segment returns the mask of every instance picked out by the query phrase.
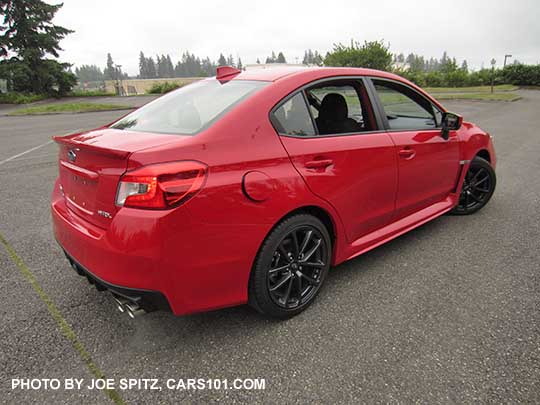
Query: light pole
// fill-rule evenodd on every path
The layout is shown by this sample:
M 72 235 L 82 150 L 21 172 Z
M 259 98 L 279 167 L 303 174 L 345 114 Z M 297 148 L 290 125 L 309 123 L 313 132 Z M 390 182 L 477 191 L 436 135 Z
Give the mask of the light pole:
M 510 54 L 505 54 L 504 58 L 503 69 L 506 66 L 507 58 L 511 58 L 513 56 Z
M 491 93 L 495 92 L 494 91 L 494 67 L 495 69 L 496 60 L 493 58 L 491 61 L 491 67 L 492 65 L 491 74 Z
M 115 66 L 116 68 L 117 94 L 121 96 L 123 95 L 123 90 L 121 80 L 121 69 L 122 65 L 117 65 Z

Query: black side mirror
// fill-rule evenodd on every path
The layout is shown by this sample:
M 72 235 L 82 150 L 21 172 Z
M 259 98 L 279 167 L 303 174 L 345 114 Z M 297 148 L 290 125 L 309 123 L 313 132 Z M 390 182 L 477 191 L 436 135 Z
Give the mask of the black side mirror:
M 451 112 L 444 112 L 442 119 L 442 128 L 441 135 L 445 140 L 449 139 L 449 132 L 452 130 L 457 130 L 461 127 L 463 120 L 462 116 Z

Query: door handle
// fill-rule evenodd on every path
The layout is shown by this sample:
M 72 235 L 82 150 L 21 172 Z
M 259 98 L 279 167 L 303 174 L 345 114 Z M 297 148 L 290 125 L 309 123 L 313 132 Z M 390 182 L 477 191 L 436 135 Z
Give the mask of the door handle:
M 305 167 L 309 169 L 323 169 L 333 164 L 333 160 L 329 159 L 320 159 L 322 160 L 317 160 L 309 161 L 305 163 Z
M 411 148 L 406 147 L 398 151 L 399 156 L 405 159 L 413 159 L 416 154 L 415 150 Z

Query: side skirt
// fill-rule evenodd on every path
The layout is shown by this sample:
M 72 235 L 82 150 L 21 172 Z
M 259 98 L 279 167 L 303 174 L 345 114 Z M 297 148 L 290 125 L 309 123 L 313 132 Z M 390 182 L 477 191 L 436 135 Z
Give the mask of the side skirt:
M 458 194 L 451 194 L 443 200 L 375 231 L 358 239 L 352 243 L 336 262 L 336 264 L 349 260 L 381 245 L 444 214 L 452 209 L 457 202 Z

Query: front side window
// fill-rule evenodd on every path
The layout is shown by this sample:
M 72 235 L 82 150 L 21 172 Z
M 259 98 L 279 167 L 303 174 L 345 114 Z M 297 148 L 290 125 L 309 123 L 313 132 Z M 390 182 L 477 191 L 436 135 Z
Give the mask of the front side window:
M 389 125 L 389 129 L 394 130 L 414 130 L 433 129 L 437 128 L 440 123 L 440 117 L 441 112 L 427 99 L 408 87 L 394 82 L 381 80 L 373 80 L 373 83 L 384 110 Z
M 273 119 L 280 134 L 299 136 L 311 136 L 315 135 L 315 132 L 309 111 L 303 97 L 302 93 L 298 93 L 277 108 L 273 114 Z
M 128 129 L 134 131 L 156 133 L 194 135 L 212 124 L 223 114 L 258 90 L 267 85 L 269 82 L 233 80 L 223 83 L 217 80 L 202 80 L 165 95 L 129 114 L 112 125 L 111 128 L 120 129 Z

